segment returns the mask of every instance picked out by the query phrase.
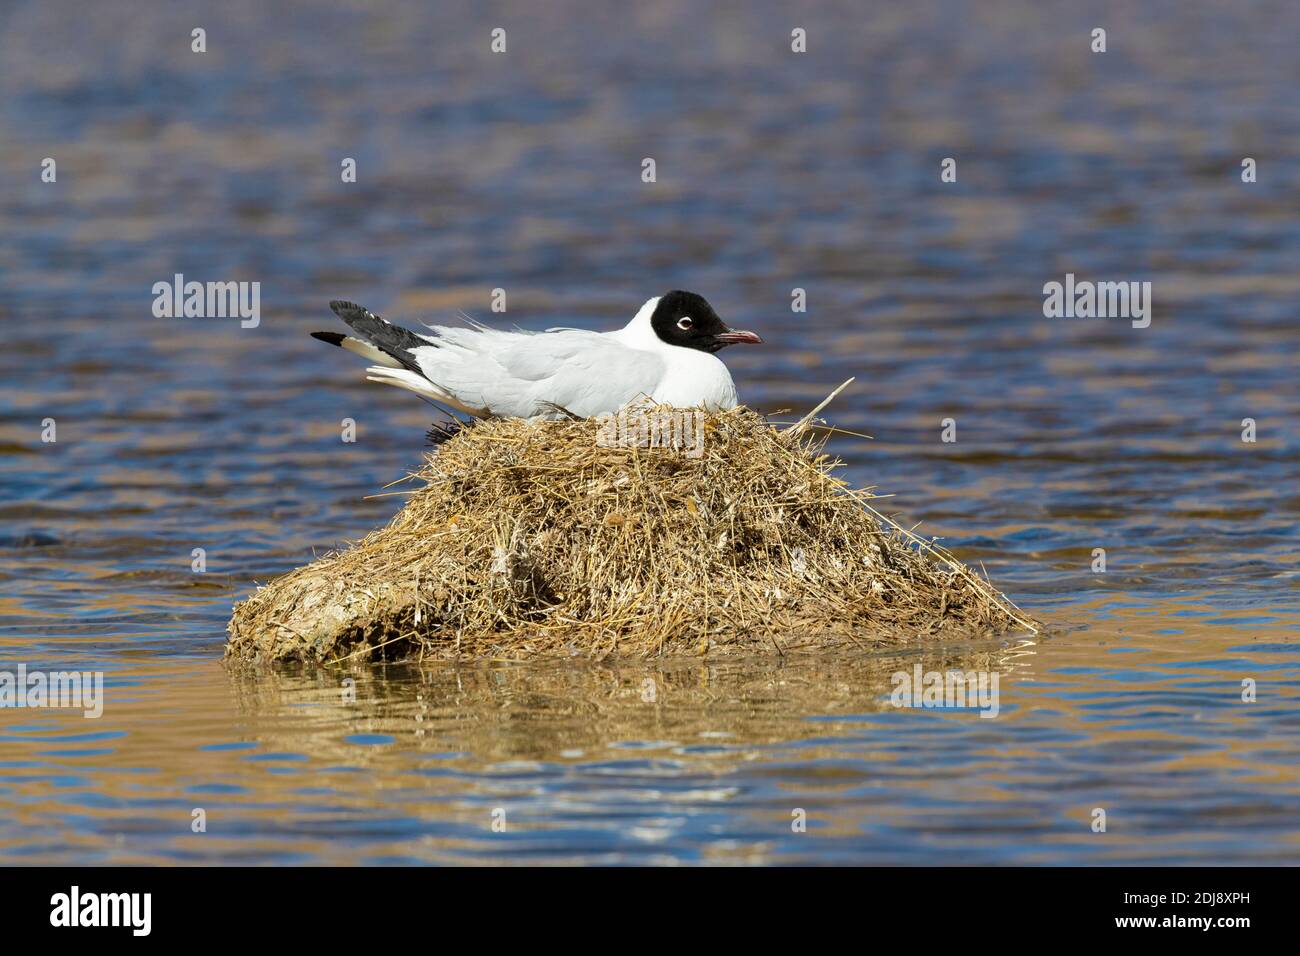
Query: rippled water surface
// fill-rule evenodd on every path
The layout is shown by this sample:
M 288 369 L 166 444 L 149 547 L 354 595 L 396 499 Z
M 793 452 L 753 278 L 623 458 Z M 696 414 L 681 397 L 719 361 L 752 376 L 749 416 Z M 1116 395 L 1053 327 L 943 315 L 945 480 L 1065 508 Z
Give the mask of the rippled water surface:
M 0 667 L 104 671 L 105 714 L 0 708 L 0 860 L 7 863 L 744 862 L 1300 862 L 1300 603 L 1297 599 L 1300 107 L 1296 4 L 906 4 L 891 10 L 828 2 L 813 13 L 767 2 L 701 16 L 695 4 L 321 3 L 294 19 L 278 4 L 233 0 L 224 4 L 11 2 L 0 13 Z M 697 290 L 768 346 L 725 353 L 745 401 L 763 411 L 806 410 L 849 375 L 859 381 L 829 409 L 835 425 L 874 437 L 833 439 L 852 483 L 877 486 L 900 517 L 938 536 L 1052 628 L 1048 635 L 900 654 L 676 662 L 557 661 L 266 672 L 227 668 L 219 658 L 231 604 L 253 586 L 385 521 L 400 499 L 369 496 L 419 463 L 429 410 L 409 395 L 364 384 L 360 367 L 306 336 L 335 324 L 324 303 L 345 296 L 405 322 L 488 312 L 492 288 L 507 289 L 510 321 L 529 328 L 620 325 L 645 298 L 674 286 Z M 1041 287 L 1065 275 L 1153 282 L 1153 322 L 1043 318 Z M 891 674 L 915 666 L 999 672 L 1000 714 L 890 707 Z M 153 318 L 151 286 L 174 276 L 261 282 L 262 321 Z M 1108 53 L 1087 51 L 1095 25 L 1108 27 Z M 788 52 L 792 27 L 808 30 L 808 54 Z M 508 53 L 488 51 L 494 26 L 508 29 Z M 208 53 L 189 51 L 194 26 L 208 29 Z M 358 182 L 339 182 L 342 158 L 357 159 Z M 959 181 L 940 183 L 939 161 L 952 156 Z M 341 419 L 357 421 L 358 442 L 339 442 Z M 42 158 L 57 160 L 57 183 L 39 181 Z M 1258 161 L 1258 183 L 1239 180 L 1245 156 Z M 655 157 L 658 182 L 641 182 L 642 158 Z M 790 311 L 794 287 L 807 290 L 808 312 Z M 191 572 L 192 549 L 206 549 L 207 573 Z M 944 418 L 956 420 L 957 442 L 938 440 Z M 206 810 L 207 833 L 190 831 L 194 808 Z

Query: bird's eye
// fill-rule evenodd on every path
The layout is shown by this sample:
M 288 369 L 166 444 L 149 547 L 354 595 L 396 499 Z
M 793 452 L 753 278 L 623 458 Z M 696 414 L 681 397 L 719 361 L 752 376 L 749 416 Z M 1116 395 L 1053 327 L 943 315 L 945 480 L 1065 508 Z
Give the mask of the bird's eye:
M 691 329 L 693 325 L 693 321 L 691 317 L 687 316 L 679 319 L 677 323 L 677 327 L 685 331 Z

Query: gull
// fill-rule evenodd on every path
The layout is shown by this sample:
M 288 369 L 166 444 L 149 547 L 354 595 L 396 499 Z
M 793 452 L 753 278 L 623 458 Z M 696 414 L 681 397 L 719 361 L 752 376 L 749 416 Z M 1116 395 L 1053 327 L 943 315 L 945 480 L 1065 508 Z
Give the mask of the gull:
M 335 300 L 330 307 L 356 335 L 313 331 L 313 337 L 361 355 L 374 364 L 366 369 L 367 380 L 405 388 L 424 398 L 479 418 L 588 418 L 614 412 L 639 399 L 681 408 L 731 409 L 739 402 L 731 374 L 715 353 L 730 344 L 763 342 L 756 333 L 728 328 L 705 299 L 696 293 L 674 290 L 648 300 L 625 327 L 608 333 L 562 328 L 538 332 L 497 330 L 471 320 L 468 327 L 428 326 L 430 334 L 419 334 L 391 323 L 355 303 Z

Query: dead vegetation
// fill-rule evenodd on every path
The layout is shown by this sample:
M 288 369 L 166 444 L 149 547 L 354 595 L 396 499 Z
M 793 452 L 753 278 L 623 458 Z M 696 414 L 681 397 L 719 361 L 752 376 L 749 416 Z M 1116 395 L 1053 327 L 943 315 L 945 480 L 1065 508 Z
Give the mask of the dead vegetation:
M 277 578 L 234 607 L 226 655 L 240 659 L 314 661 L 447 657 L 517 659 L 546 654 L 669 656 L 785 651 L 835 645 L 881 647 L 917 641 L 1035 629 L 1035 625 L 980 576 L 942 549 L 910 533 L 872 507 L 873 494 L 845 486 L 809 421 L 780 431 L 751 410 L 698 414 L 703 436 L 699 456 L 666 447 L 601 447 L 598 421 L 488 420 L 460 432 L 440 446 L 407 481 L 417 486 L 395 519 L 351 546 Z

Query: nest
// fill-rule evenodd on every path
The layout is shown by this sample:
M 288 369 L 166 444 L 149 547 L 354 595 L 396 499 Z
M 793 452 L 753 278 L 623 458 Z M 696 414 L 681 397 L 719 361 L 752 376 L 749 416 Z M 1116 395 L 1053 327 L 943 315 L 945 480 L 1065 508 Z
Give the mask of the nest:
M 852 489 L 832 474 L 840 463 L 823 452 L 825 437 L 806 420 L 781 431 L 747 408 L 711 413 L 645 407 L 626 414 L 686 425 L 671 432 L 626 427 L 627 420 L 485 420 L 448 438 L 407 480 L 418 485 L 393 521 L 352 545 L 275 579 L 233 608 L 226 656 L 261 661 L 333 662 L 345 659 L 524 658 L 549 654 L 668 656 L 768 652 L 843 645 L 881 647 L 935 638 L 988 637 L 1036 626 L 983 578 L 936 545 L 907 531 L 871 506 L 872 492 Z

